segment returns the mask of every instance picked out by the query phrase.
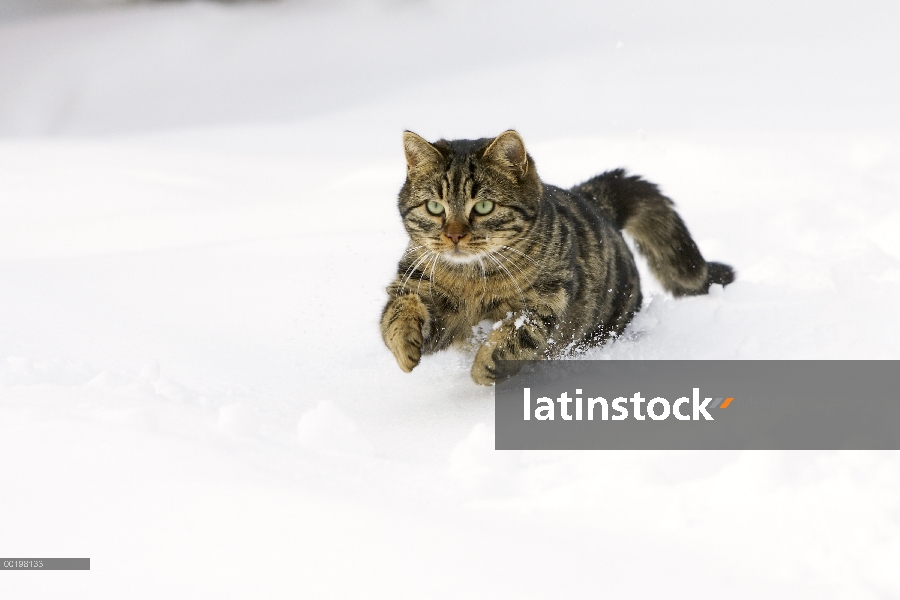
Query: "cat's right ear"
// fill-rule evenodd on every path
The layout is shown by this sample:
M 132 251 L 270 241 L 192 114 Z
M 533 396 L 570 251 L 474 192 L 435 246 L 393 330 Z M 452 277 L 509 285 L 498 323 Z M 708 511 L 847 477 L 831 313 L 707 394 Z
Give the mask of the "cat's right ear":
M 422 137 L 410 131 L 405 131 L 403 135 L 404 150 L 409 171 L 437 168 L 443 158 L 441 152 Z

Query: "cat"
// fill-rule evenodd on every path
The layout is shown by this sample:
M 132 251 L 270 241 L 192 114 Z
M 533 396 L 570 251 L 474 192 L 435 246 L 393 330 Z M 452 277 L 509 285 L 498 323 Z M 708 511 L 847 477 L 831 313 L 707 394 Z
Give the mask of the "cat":
M 470 375 L 477 384 L 489 385 L 513 374 L 498 370 L 497 361 L 553 358 L 594 346 L 622 333 L 643 302 L 635 261 L 620 231 L 628 232 L 663 286 L 675 296 L 706 294 L 712 284 L 728 285 L 736 275 L 730 266 L 705 260 L 671 202 L 655 185 L 620 169 L 606 172 L 568 190 L 542 183 L 520 135 L 512 129 L 494 138 L 429 142 L 408 130 L 403 137 L 408 176 L 399 194 L 398 207 L 410 242 L 398 266 L 381 319 L 382 338 L 403 371 L 410 372 L 424 355 L 473 340 L 473 327 L 485 319 L 496 322 L 476 354 Z

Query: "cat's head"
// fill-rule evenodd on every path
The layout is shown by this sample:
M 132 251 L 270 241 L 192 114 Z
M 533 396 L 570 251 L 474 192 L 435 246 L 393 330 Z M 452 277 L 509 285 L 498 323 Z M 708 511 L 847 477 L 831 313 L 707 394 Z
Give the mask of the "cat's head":
M 432 144 L 408 130 L 403 137 L 407 166 L 407 178 L 399 196 L 399 208 L 407 231 L 414 244 L 437 254 L 448 262 L 459 264 L 475 262 L 484 255 L 495 252 L 527 235 L 540 209 L 542 187 L 532 159 L 527 153 L 521 135 L 510 129 L 494 139 L 438 141 Z

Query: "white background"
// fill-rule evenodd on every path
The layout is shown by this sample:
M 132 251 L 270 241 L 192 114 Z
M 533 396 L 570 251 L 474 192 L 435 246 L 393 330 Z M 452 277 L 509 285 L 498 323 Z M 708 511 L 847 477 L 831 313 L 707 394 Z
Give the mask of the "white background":
M 521 132 L 544 180 L 565 187 L 621 165 L 656 182 L 674 199 L 706 257 L 735 265 L 739 281 L 706 297 L 674 300 L 644 272 L 645 305 L 624 338 L 588 354 L 591 358 L 896 359 L 900 356 L 900 77 L 900 10 L 893 2 L 662 2 L 392 1 L 127 4 L 76 10 L 69 3 L 3 2 L 0 24 L 0 554 L 9 557 L 90 556 L 91 572 L 3 572 L 2 598 L 891 598 L 900 594 L 900 458 L 896 452 L 493 452 L 492 391 L 469 380 L 471 356 L 454 351 L 427 357 L 411 376 L 401 372 L 379 338 L 378 317 L 405 238 L 394 203 L 405 173 L 399 134 L 409 128 L 431 139 L 492 136 L 512 126 Z

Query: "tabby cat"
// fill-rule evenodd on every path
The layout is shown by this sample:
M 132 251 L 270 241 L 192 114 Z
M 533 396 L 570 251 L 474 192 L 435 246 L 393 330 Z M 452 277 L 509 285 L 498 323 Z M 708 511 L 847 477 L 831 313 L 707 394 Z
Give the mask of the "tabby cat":
M 488 385 L 512 373 L 498 372 L 497 361 L 556 357 L 598 344 L 621 333 L 642 304 L 640 282 L 634 259 L 620 231 L 628 231 L 660 282 L 675 296 L 706 294 L 711 284 L 727 285 L 735 279 L 732 267 L 705 260 L 669 199 L 655 185 L 620 170 L 608 171 L 566 191 L 542 182 L 519 134 L 511 129 L 492 139 L 439 141 L 432 144 L 410 131 L 403 138 L 408 170 L 397 204 L 411 241 L 398 266 L 381 319 L 382 337 L 403 371 L 410 372 L 424 355 L 473 340 L 473 327 L 485 319 L 496 323 L 478 350 L 470 373 L 475 383 Z

